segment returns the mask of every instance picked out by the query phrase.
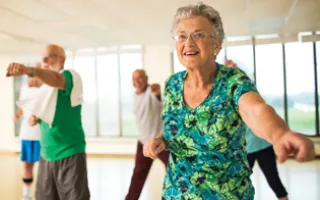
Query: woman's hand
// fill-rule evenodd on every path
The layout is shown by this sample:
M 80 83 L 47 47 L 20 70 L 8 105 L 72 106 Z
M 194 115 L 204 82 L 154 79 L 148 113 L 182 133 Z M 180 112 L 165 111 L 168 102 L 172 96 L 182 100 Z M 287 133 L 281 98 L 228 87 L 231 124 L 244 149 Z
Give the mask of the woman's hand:
M 286 161 L 289 155 L 293 155 L 298 162 L 304 162 L 313 160 L 315 157 L 315 150 L 313 142 L 308 138 L 300 134 L 295 133 L 291 131 L 287 131 L 289 132 L 284 133 L 278 140 L 274 142 L 274 149 L 279 161 L 281 163 Z

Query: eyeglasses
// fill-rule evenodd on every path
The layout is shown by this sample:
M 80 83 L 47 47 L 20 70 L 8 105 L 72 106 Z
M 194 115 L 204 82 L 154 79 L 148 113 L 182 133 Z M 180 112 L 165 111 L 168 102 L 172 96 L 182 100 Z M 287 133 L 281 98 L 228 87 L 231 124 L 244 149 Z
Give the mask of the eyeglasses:
M 191 37 L 195 42 L 203 40 L 207 38 L 215 38 L 211 35 L 209 35 L 205 33 L 199 32 L 195 32 L 189 35 L 189 36 L 186 34 L 180 34 L 173 36 L 173 39 L 177 42 L 182 43 L 188 40 L 189 37 Z
M 45 54 L 47 55 L 43 55 L 42 57 L 45 61 L 46 60 L 50 58 L 54 58 L 58 56 L 57 54 Z

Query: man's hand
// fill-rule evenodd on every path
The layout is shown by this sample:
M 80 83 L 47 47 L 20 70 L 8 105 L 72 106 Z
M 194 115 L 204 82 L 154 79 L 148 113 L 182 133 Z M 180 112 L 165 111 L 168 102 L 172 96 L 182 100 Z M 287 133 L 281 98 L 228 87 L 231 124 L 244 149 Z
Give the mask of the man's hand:
M 22 64 L 16 63 L 10 63 L 7 69 L 7 73 L 6 75 L 7 77 L 12 76 L 17 76 L 28 75 L 29 70 L 27 70 L 29 69 Z
M 22 109 L 20 107 L 17 112 L 15 114 L 13 118 L 14 122 L 15 122 L 20 119 L 23 113 Z
M 27 67 L 21 64 L 17 63 L 11 63 L 7 69 L 7 77 L 14 76 L 18 76 L 27 75 L 31 77 L 35 77 L 39 79 L 42 83 L 52 87 L 57 88 L 61 90 L 65 90 L 66 86 L 66 80 L 64 76 L 58 72 L 51 70 L 37 68 L 31 67 Z
M 39 122 L 39 118 L 38 118 L 34 115 L 33 115 L 29 118 L 28 122 L 30 126 L 34 126 Z
M 152 84 L 150 85 L 151 91 L 154 95 L 158 97 L 159 96 L 161 95 L 161 88 L 159 84 Z
M 154 139 L 150 139 L 145 145 L 144 143 L 143 150 L 143 154 L 146 158 L 147 157 L 154 159 L 157 158 L 159 153 L 166 149 L 166 145 L 163 139 L 164 138 L 152 138 Z

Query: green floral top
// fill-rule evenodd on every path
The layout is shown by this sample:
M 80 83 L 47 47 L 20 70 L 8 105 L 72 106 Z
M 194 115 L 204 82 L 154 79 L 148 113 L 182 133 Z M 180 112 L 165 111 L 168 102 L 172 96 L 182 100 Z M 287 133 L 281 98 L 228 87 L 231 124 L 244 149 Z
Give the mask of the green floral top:
M 217 64 L 217 71 L 213 86 L 211 91 L 205 100 L 197 107 L 193 109 L 184 104 L 183 95 L 183 88 L 185 77 L 188 75 L 186 71 L 178 73 L 170 77 L 166 82 L 164 98 L 164 107 L 162 115 L 164 126 L 164 138 L 171 152 L 168 166 L 163 188 L 163 200 L 252 200 L 254 195 L 254 189 L 250 180 L 250 176 L 252 172 L 247 161 L 246 154 L 245 137 L 246 127 L 239 114 L 238 109 L 238 101 L 242 94 L 252 91 L 257 91 L 256 88 L 244 72 L 237 68 L 231 68 Z

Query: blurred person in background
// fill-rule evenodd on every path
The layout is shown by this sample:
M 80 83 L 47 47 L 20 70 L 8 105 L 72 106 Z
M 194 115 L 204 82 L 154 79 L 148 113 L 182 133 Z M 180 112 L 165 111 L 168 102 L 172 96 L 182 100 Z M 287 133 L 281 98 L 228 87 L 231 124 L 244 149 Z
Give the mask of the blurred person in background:
M 128 193 L 125 200 L 138 200 L 151 167 L 154 159 L 144 157 L 143 152 L 143 145 L 149 140 L 157 136 L 162 128 L 161 112 L 163 107 L 161 100 L 161 89 L 159 84 L 148 84 L 148 77 L 145 71 L 141 69 L 138 69 L 133 72 L 132 77 L 133 85 L 136 90 L 134 96 L 134 113 L 136 117 L 136 121 L 138 129 L 140 134 L 138 139 L 136 155 L 135 160 L 135 165 Z M 158 156 L 165 166 L 167 166 L 169 153 L 168 151 L 162 151 Z
M 39 125 L 32 126 L 30 123 L 34 117 L 30 111 L 19 108 L 14 117 L 14 121 L 21 119 L 20 133 L 19 135 L 21 140 L 21 144 L 20 159 L 23 164 L 23 185 L 22 200 L 32 200 L 32 184 L 34 180 L 33 169 L 35 163 L 39 161 L 40 155 L 40 129 Z M 35 98 L 39 92 L 39 88 L 42 85 L 40 80 L 36 78 L 29 78 L 26 85 L 22 86 L 19 99 L 21 100 Z M 41 68 L 41 63 L 36 63 L 33 67 Z

